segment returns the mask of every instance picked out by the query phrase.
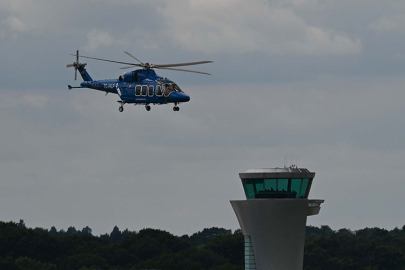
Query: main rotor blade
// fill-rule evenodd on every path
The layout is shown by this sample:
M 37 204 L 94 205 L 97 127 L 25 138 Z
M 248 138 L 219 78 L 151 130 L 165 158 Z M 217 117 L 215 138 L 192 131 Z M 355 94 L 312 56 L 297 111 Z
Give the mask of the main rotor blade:
M 200 61 L 198 62 L 181 63 L 173 64 L 167 64 L 159 65 L 161 64 L 155 65 L 153 66 L 157 67 L 169 67 L 184 66 L 197 65 L 202 64 L 213 63 L 213 61 Z
M 142 65 L 140 64 L 133 63 L 123 62 L 110 60 L 97 58 L 93 57 L 84 56 L 80 55 L 80 57 L 91 59 L 103 61 L 109 62 L 122 64 L 129 65 L 138 66 L 142 67 Z M 70 54 L 71 55 L 75 56 L 76 55 Z
M 187 70 L 174 68 L 164 67 L 156 67 L 154 68 L 163 69 L 171 70 L 180 71 L 189 72 L 202 74 L 207 75 L 211 75 L 211 74 L 204 72 L 195 71 L 191 70 Z
M 119 68 L 121 69 L 124 69 L 135 68 L 132 66 L 128 66 L 124 67 Z
M 144 63 L 128 52 L 124 51 L 124 53 L 125 53 L 131 57 L 139 62 L 143 65 L 144 65 Z

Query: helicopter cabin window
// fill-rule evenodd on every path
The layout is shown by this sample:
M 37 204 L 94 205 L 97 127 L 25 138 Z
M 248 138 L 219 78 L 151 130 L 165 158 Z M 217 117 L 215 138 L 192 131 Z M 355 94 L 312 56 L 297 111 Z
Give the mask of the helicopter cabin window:
M 171 84 L 164 84 L 163 87 L 163 91 L 165 96 L 168 96 L 171 92 L 175 91 L 173 85 Z
M 135 94 L 136 96 L 140 96 L 141 94 L 141 86 L 139 85 L 137 85 L 135 89 Z
M 145 85 L 142 86 L 142 92 L 141 90 L 142 96 L 146 96 L 147 94 L 147 86 Z
M 149 85 L 148 92 L 148 96 L 151 96 L 149 97 L 153 96 L 154 91 L 154 87 L 152 84 L 150 87 Z
M 156 96 L 162 96 L 163 94 L 162 90 L 161 85 L 157 85 L 156 88 Z
M 182 92 L 183 92 L 177 84 L 173 84 L 175 91 Z

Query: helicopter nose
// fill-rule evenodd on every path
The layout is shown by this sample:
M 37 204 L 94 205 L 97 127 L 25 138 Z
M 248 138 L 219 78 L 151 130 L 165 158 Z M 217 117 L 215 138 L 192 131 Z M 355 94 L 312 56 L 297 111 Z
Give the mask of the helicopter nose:
M 181 93 L 173 93 L 172 98 L 173 101 L 176 102 L 187 102 L 191 99 L 190 98 L 187 94 Z
M 188 102 L 190 100 L 190 96 L 186 95 L 187 94 L 182 94 L 182 102 Z

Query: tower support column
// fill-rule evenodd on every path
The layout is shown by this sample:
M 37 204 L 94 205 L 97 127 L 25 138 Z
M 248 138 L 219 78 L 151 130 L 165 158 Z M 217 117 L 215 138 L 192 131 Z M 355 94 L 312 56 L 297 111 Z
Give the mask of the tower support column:
M 230 201 L 235 212 L 244 236 L 249 236 L 252 243 L 255 263 L 257 270 L 303 270 L 303 256 L 305 240 L 305 233 L 308 210 L 308 199 L 257 199 L 253 200 Z M 246 261 L 246 265 L 252 268 L 251 261 Z M 245 256 L 245 260 L 249 260 L 252 256 Z

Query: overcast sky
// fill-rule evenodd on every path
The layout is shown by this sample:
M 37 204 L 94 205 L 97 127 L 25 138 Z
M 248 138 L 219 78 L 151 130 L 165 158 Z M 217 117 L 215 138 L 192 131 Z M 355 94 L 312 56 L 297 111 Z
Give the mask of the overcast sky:
M 329 225 L 333 229 L 348 228 L 353 230 L 375 226 L 391 229 L 405 225 L 405 104 L 405 1 L 337 0 L 173 0 L 135 1 L 78 0 L 66 1 L 44 0 L 0 0 L 0 221 L 17 221 L 22 218 L 29 227 L 67 229 L 70 225 L 80 229 L 88 225 L 95 234 L 110 232 L 116 224 L 120 229 L 139 230 L 146 227 L 163 229 L 177 235 L 188 234 L 213 226 L 237 229 L 239 224 L 228 200 L 245 199 L 238 173 L 251 168 L 282 167 L 287 154 L 290 162 L 317 172 L 309 198 L 326 200 L 319 215 L 308 218 L 308 225 Z M 158 70 L 159 75 L 173 79 L 192 99 L 181 106 L 179 112 L 172 112 L 172 105 L 154 106 L 149 113 L 141 106 L 126 106 L 123 113 L 118 112 L 118 96 L 87 89 L 66 90 L 68 84 L 76 85 L 73 69 L 67 69 L 66 64 L 73 62 L 76 49 L 85 55 L 122 61 L 132 61 L 122 51 L 128 51 L 143 61 L 157 64 L 209 60 L 215 63 L 193 67 L 213 76 Z M 123 73 L 117 64 L 86 60 L 88 72 L 95 79 L 116 78 Z

